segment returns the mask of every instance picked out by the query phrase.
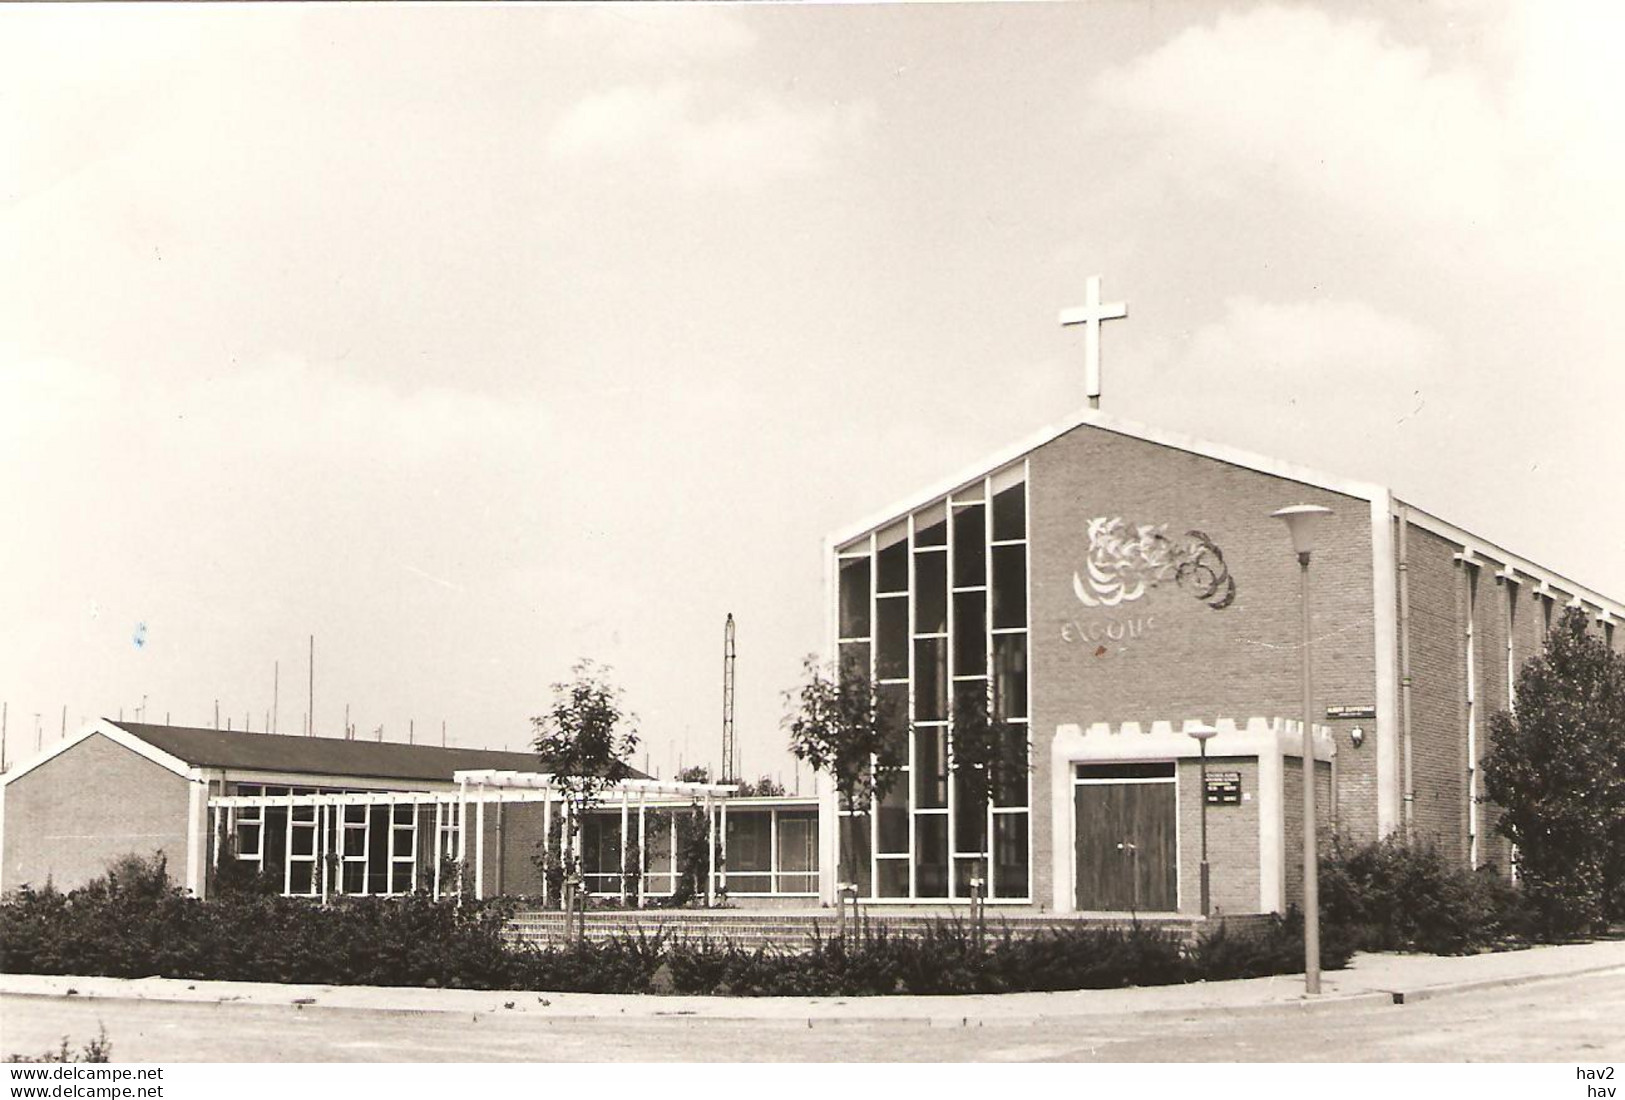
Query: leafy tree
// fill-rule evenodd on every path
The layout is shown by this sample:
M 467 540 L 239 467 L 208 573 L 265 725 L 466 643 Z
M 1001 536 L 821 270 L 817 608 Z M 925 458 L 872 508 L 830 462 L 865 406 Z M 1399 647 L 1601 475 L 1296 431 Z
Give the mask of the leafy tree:
M 886 703 L 864 670 L 845 662 L 834 671 L 811 655 L 804 659 L 802 684 L 784 694 L 787 710 L 784 721 L 793 755 L 829 776 L 840 806 L 861 814 L 869 811 L 891 790 L 906 759 L 907 719 Z M 842 879 L 849 884 L 857 880 L 856 853 L 851 845 L 841 844 Z M 839 919 L 844 930 L 843 902 Z
M 1549 635 L 1544 653 L 1527 661 L 1518 677 L 1514 711 L 1495 713 L 1490 724 L 1491 747 L 1482 764 L 1486 796 L 1503 810 L 1496 829 L 1518 847 L 1520 880 L 1545 932 L 1562 935 L 1593 928 L 1625 914 L 1625 662 L 1589 631 L 1584 613 L 1571 608 Z
M 785 795 L 786 791 L 783 785 L 770 776 L 764 775 L 754 782 L 746 780 L 739 783 L 738 797 L 781 797 Z
M 639 744 L 635 716 L 626 710 L 621 690 L 607 680 L 609 670 L 584 659 L 572 667 L 573 680 L 553 684 L 553 701 L 545 713 L 531 719 L 536 734 L 532 744 L 545 769 L 551 773 L 565 805 L 561 860 L 567 887 L 564 892 L 566 911 L 571 911 L 576 900 L 574 884 L 579 881 L 579 839 L 583 821 L 608 789 L 634 773 L 628 762 Z

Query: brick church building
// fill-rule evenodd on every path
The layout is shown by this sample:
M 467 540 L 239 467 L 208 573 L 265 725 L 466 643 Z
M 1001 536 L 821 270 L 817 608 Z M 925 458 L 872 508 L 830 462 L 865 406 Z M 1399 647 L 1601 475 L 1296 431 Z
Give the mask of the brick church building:
M 964 900 L 979 877 L 993 901 L 1055 912 L 1198 912 L 1199 837 L 1205 799 L 1214 909 L 1230 913 L 1279 911 L 1296 899 L 1301 871 L 1302 693 L 1298 559 L 1274 510 L 1303 503 L 1330 508 L 1311 565 L 1318 828 L 1358 843 L 1399 832 L 1470 865 L 1512 863 L 1478 782 L 1490 715 L 1510 705 L 1516 672 L 1564 608 L 1581 607 L 1616 650 L 1624 605 L 1403 501 L 1385 488 L 1318 473 L 1282 461 L 1086 411 L 833 537 L 828 548 L 831 645 L 842 661 L 869 670 L 885 700 L 908 711 L 912 725 L 906 772 L 873 815 L 825 805 L 824 867 L 837 868 L 838 843 L 857 855 L 859 893 L 880 903 Z M 1031 739 L 1031 781 L 977 804 L 958 792 L 946 754 L 954 701 L 989 693 L 999 714 Z M 1193 728 L 1212 727 L 1204 778 Z

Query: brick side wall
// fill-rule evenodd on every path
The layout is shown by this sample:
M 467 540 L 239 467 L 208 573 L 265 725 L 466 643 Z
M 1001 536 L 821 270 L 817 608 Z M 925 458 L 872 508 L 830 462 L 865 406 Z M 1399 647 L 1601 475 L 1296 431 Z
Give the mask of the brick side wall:
M 1474 707 L 1476 755 L 1476 790 L 1481 800 L 1484 793 L 1482 761 L 1492 747 L 1491 728 L 1493 716 L 1507 709 L 1508 685 L 1507 656 L 1507 611 L 1509 590 L 1516 595 L 1516 588 L 1496 579 L 1494 565 L 1477 569 L 1474 608 L 1475 694 Z M 1492 804 L 1480 800 L 1476 805 L 1479 865 L 1492 865 L 1504 871 L 1509 867 L 1510 845 L 1495 831 L 1498 809 Z
M 111 860 L 132 853 L 150 857 L 157 850 L 166 856 L 171 880 L 184 883 L 189 796 L 187 780 L 96 733 L 8 785 L 4 800 L 4 867 L 0 890 L 10 891 L 24 884 L 42 886 L 47 880 L 66 891 L 102 874 Z
M 1301 712 L 1299 570 L 1283 526 L 1269 514 L 1284 505 L 1315 502 L 1334 509 L 1313 562 L 1316 657 L 1316 705 L 1375 705 L 1370 503 L 1086 426 L 1039 447 L 1029 459 L 1033 727 L 1037 764 L 1034 780 L 1034 898 L 1042 906 L 1054 896 L 1048 746 L 1059 724 L 1297 715 Z M 1238 588 L 1233 605 L 1217 611 L 1172 582 L 1113 608 L 1087 608 L 1074 593 L 1073 574 L 1085 570 L 1090 518 L 1120 516 L 1130 526 L 1166 523 L 1170 538 L 1202 530 L 1219 546 Z M 1363 722 L 1373 739 L 1361 750 L 1347 751 L 1346 723 L 1338 723 L 1345 827 L 1360 836 L 1376 836 L 1374 722 Z M 1222 737 L 1210 749 L 1222 755 Z
M 1448 859 L 1465 861 L 1466 798 L 1464 582 L 1454 556 L 1458 548 L 1446 540 L 1411 525 L 1408 537 L 1410 604 L 1413 818 L 1414 837 L 1418 842 L 1435 844 Z

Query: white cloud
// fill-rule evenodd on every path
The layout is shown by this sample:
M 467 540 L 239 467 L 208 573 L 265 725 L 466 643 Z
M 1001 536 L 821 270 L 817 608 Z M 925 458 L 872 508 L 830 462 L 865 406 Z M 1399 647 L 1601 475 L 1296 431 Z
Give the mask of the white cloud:
M 874 108 L 868 101 L 807 106 L 792 105 L 765 93 L 736 96 L 690 82 L 675 82 L 659 85 L 623 85 L 590 95 L 577 102 L 559 119 L 550 136 L 549 149 L 556 158 L 582 164 L 622 162 L 635 165 L 646 177 L 659 178 L 672 168 L 690 186 L 720 186 L 747 189 L 824 170 L 842 146 L 861 138 L 873 120 Z
M 1316 10 L 1265 8 L 1188 29 L 1161 48 L 1099 78 L 1095 90 L 1106 126 L 1156 135 L 1147 166 L 1198 191 L 1235 192 L 1275 186 L 1357 208 L 1431 223 L 1482 224 L 1499 216 L 1507 201 L 1499 164 L 1504 144 L 1503 124 L 1478 80 L 1469 72 L 1440 70 L 1425 51 L 1395 44 L 1375 21 L 1335 19 Z
M 1437 438 L 1439 414 L 1449 408 L 1445 343 L 1428 328 L 1354 300 L 1264 301 L 1249 297 L 1228 298 L 1221 317 L 1196 329 L 1184 342 L 1147 348 L 1150 371 L 1134 384 L 1154 393 L 1160 423 L 1345 474 L 1411 485 L 1418 479 L 1400 474 L 1412 440 Z

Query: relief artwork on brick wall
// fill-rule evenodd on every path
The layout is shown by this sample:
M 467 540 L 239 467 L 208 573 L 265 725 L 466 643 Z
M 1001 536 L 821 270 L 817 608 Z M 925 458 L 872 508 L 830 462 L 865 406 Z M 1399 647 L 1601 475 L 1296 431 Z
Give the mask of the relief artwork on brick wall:
M 1095 643 L 1094 656 L 1108 656 L 1112 644 L 1142 638 L 1154 628 L 1155 616 L 1123 605 L 1134 604 L 1160 585 L 1171 583 L 1216 611 L 1231 607 L 1238 591 L 1221 549 L 1204 531 L 1188 530 L 1181 539 L 1168 536 L 1168 523 L 1131 525 L 1121 517 L 1096 516 L 1088 521 L 1086 554 L 1083 570 L 1072 573 L 1073 592 L 1086 609 L 1107 614 L 1086 620 L 1071 620 L 1062 625 L 1063 641 Z

